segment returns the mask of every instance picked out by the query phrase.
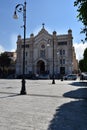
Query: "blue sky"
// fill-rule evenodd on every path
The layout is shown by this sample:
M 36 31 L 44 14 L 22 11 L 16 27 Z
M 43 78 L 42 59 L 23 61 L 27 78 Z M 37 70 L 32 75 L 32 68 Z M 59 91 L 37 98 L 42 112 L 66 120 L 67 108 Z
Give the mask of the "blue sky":
M 76 18 L 77 14 L 77 9 L 78 8 L 74 7 L 74 0 L 26 0 L 27 4 L 27 28 L 26 33 L 27 31 L 27 37 L 30 37 L 30 34 L 33 33 L 35 35 L 40 31 L 42 27 L 42 23 L 45 23 L 45 29 L 47 29 L 49 33 L 51 33 L 55 30 L 57 33 L 58 34 L 66 34 L 68 30 L 68 29 L 72 29 L 73 37 L 73 41 L 78 59 L 81 59 L 83 54 L 84 48 L 87 47 L 87 44 L 81 44 L 81 39 L 85 37 L 84 36 L 83 34 L 80 34 L 80 29 L 83 27 L 81 22 L 78 22 L 78 19 Z M 0 9 L 0 48 L 0 53 L 2 50 L 7 51 L 11 51 L 16 49 L 16 45 L 17 35 L 19 35 L 19 34 L 23 36 L 23 28 L 20 27 L 23 25 L 23 18 L 21 13 L 18 13 L 19 18 L 18 20 L 14 20 L 13 17 L 14 10 L 16 5 L 19 4 L 24 3 L 24 0 L 1 0 Z

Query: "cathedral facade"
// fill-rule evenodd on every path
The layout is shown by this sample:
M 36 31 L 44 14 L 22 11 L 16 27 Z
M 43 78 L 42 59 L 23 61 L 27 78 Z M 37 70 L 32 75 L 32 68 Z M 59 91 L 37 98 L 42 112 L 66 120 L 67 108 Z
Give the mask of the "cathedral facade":
M 73 42 L 72 31 L 73 30 L 69 29 L 67 34 L 59 35 L 58 36 L 55 30 L 53 33 L 54 34 L 49 34 L 47 30 L 43 27 L 35 37 L 33 33 L 32 35 L 31 33 L 30 38 L 26 38 L 25 51 L 25 74 L 47 74 L 52 75 L 53 73 L 53 68 L 54 70 L 54 74 L 66 74 L 73 73 L 77 71 L 78 71 L 78 66 L 76 58 L 75 51 L 73 46 Z M 19 34 L 17 41 L 17 52 L 16 69 L 16 75 L 20 75 L 22 74 L 23 66 L 23 47 L 24 41 Z

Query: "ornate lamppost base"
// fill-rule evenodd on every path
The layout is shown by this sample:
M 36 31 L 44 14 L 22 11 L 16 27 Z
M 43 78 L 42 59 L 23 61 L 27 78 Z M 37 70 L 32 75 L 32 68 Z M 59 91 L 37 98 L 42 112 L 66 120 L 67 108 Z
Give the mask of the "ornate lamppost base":
M 53 78 L 52 84 L 55 84 L 55 80 Z
M 22 91 L 21 90 L 20 95 L 26 95 L 26 92 Z
M 21 90 L 20 95 L 26 95 L 25 84 L 25 79 L 22 79 L 22 86 Z
M 61 81 L 63 81 L 63 76 L 61 76 Z

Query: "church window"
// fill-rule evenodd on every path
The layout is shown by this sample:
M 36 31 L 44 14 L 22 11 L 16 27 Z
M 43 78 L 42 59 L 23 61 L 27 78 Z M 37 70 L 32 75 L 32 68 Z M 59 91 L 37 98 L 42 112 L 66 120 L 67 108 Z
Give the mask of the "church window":
M 63 55 L 65 55 L 65 50 L 63 50 Z
M 58 42 L 58 45 L 67 45 L 67 41 L 62 41 L 64 42 Z
M 43 43 L 41 46 L 42 49 L 45 49 L 45 45 Z
M 60 64 L 65 64 L 65 59 L 60 59 Z
M 60 50 L 60 55 L 62 55 L 62 50 Z
M 60 49 L 62 50 L 60 50 L 60 55 L 65 55 L 65 50 Z
M 40 50 L 40 55 L 41 57 L 45 57 L 45 50 Z
M 63 59 L 63 64 L 65 64 L 65 59 Z

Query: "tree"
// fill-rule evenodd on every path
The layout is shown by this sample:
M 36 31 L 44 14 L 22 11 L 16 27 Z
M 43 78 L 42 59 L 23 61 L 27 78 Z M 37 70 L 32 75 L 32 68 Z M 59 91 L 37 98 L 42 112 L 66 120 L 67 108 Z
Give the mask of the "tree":
M 79 61 L 79 67 L 82 72 L 87 72 L 87 48 L 84 50 L 83 59 Z
M 83 23 L 84 27 L 81 32 L 81 33 L 85 33 L 86 37 L 85 40 L 87 40 L 87 0 L 77 0 L 73 3 L 75 4 L 73 5 L 78 7 L 77 12 L 78 10 L 78 16 L 77 16 L 80 22 L 81 21 Z
M 1 53 L 0 58 L 0 67 L 3 73 L 3 76 L 5 72 L 5 68 L 9 67 L 11 63 L 11 60 L 8 55 L 4 52 L 5 53 Z
M 86 48 L 83 55 L 84 57 L 84 71 L 87 72 L 87 48 Z
M 87 60 L 87 47 L 84 51 L 83 57 L 84 55 L 84 60 Z

